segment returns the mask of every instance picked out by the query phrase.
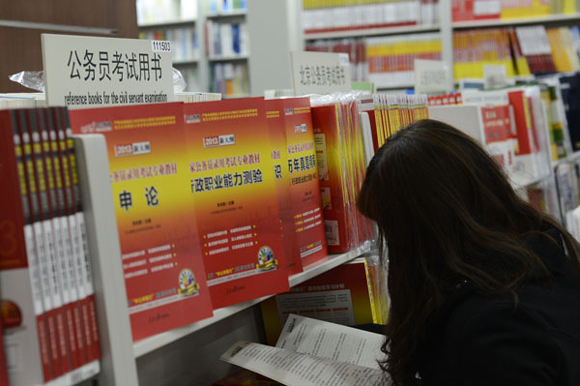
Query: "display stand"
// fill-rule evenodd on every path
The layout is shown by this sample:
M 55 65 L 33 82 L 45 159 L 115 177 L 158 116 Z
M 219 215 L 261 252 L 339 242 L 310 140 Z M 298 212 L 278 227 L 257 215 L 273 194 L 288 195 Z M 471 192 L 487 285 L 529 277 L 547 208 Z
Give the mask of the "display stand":
M 130 323 L 125 293 L 126 293 L 121 260 L 119 239 L 109 176 L 109 168 L 105 138 L 100 135 L 85 135 L 74 138 L 77 152 L 79 181 L 86 220 L 87 234 L 94 278 L 94 284 L 97 316 L 102 357 L 100 374 L 98 378 L 100 385 L 138 385 L 137 372 L 133 349 Z

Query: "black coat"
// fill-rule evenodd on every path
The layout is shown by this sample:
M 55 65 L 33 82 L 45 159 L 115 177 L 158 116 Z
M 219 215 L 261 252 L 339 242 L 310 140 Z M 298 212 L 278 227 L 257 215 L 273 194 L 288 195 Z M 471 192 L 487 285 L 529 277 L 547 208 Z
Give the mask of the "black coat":
M 551 278 L 523 284 L 517 291 L 518 299 L 517 307 L 512 296 L 492 297 L 479 294 L 473 285 L 466 281 L 461 283 L 429 320 L 426 338 L 419 351 L 420 373 L 424 386 L 520 386 L 545 386 L 549 385 L 568 386 L 580 386 L 580 277 L 571 262 L 564 254 L 558 231 L 551 229 L 545 232 L 560 242 L 560 246 L 539 235 L 528 236 L 524 243 L 540 256 L 552 274 Z

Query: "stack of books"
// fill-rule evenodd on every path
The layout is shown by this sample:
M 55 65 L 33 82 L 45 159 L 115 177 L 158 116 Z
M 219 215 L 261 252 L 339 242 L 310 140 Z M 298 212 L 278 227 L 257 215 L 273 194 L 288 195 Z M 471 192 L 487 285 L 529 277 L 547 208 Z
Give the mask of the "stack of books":
M 345 1 L 337 0 L 326 1 L 322 0 L 303 0 L 302 24 L 305 34 L 312 33 L 342 31 L 376 28 L 419 25 L 433 25 L 438 23 L 438 0 L 349 0 Z
M 100 348 L 96 314 L 92 273 L 83 208 L 78 181 L 74 143 L 70 136 L 67 111 L 63 108 L 0 110 L 0 132 L 3 149 L 0 156 L 0 165 L 5 183 L 3 190 L 1 216 L 3 242 L 0 257 L 0 291 L 2 302 L 3 341 L 9 364 L 10 385 L 46 384 L 73 385 L 100 372 Z

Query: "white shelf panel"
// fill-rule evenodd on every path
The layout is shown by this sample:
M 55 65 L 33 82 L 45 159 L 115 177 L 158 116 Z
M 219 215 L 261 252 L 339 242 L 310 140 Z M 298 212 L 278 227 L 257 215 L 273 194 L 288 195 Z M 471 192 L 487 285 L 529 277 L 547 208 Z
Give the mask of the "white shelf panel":
M 251 96 L 251 94 L 247 93 L 241 93 L 243 94 L 228 95 L 222 94 L 222 98 L 225 99 L 234 99 L 247 98 Z
M 229 61 L 242 60 L 246 60 L 248 59 L 248 55 L 229 55 L 227 56 L 220 55 L 216 56 L 211 56 L 207 59 L 212 62 L 221 61 Z
M 260 303 L 262 301 L 274 295 L 268 296 L 253 300 L 218 309 L 214 311 L 214 316 L 186 326 L 162 333 L 136 342 L 133 346 L 135 358 L 140 357 L 197 331 L 231 316 L 243 310 Z M 330 255 L 320 261 L 308 266 L 304 272 L 291 276 L 289 279 L 290 286 L 294 286 L 321 274 L 342 264 L 353 259 L 370 250 L 370 243 L 368 242 L 362 246 L 344 254 Z
M 508 19 L 500 19 L 482 20 L 463 22 L 455 22 L 451 25 L 453 29 L 468 29 L 482 27 L 490 27 L 513 26 L 533 24 L 540 24 L 574 22 L 580 22 L 580 14 L 576 14 L 574 15 L 553 15 L 542 17 Z
M 248 13 L 247 12 L 246 10 L 232 10 L 234 11 L 215 13 L 208 13 L 205 17 L 209 19 L 212 18 L 222 18 L 227 17 L 244 16 Z
M 147 29 L 162 28 L 175 27 L 192 24 L 196 23 L 197 19 L 180 19 L 178 20 L 169 21 L 139 25 L 137 26 L 141 29 Z
M 377 90 L 400 90 L 414 88 L 414 84 L 401 84 L 397 85 L 383 84 L 378 83 L 375 85 Z
M 199 58 L 191 58 L 193 59 L 177 60 L 173 61 L 172 64 L 175 65 L 185 65 L 196 64 L 199 62 Z
M 334 39 L 354 37 L 376 36 L 380 36 L 415 33 L 428 32 L 438 32 L 440 27 L 431 25 L 425 26 L 419 26 L 384 27 L 380 28 L 372 28 L 356 30 L 351 30 L 331 32 L 309 33 L 304 33 L 304 39 L 308 41 L 320 39 Z

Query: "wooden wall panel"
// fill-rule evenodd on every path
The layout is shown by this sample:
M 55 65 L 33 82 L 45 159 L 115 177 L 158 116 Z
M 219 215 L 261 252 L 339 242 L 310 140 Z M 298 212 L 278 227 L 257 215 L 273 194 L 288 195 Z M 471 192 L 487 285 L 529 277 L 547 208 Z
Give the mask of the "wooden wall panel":
M 136 0 L 102 0 L 90 1 L 68 0 L 25 0 L 21 1 L 7 0 L 0 0 L 0 20 L 42 23 L 80 27 L 103 28 L 117 30 L 116 34 L 109 37 L 138 38 L 138 29 L 136 19 Z M 9 80 L 7 76 L 20 71 L 35 71 L 42 70 L 42 58 L 40 34 L 45 32 L 50 33 L 65 33 L 62 32 L 0 26 L 0 48 L 3 52 L 0 56 L 0 92 L 27 92 L 31 91 Z M 79 35 L 88 34 L 73 33 Z

